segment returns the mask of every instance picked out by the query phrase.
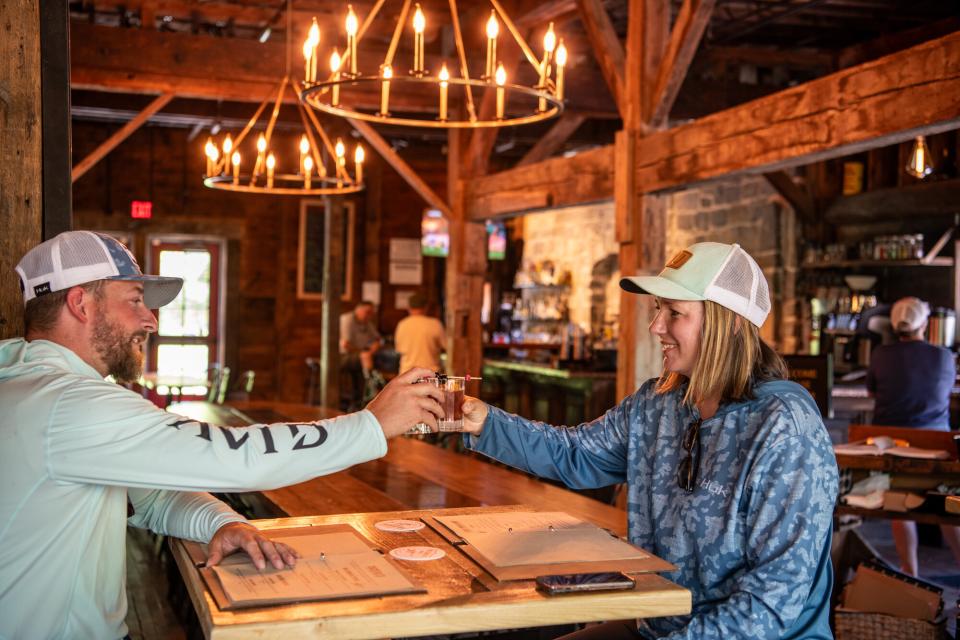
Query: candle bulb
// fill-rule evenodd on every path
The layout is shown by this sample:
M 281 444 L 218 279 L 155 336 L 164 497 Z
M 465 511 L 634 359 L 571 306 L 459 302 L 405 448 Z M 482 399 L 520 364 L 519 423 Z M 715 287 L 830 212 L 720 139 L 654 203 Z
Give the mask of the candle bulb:
M 343 169 L 345 166 L 345 146 L 342 139 L 338 138 L 335 145 L 336 167 L 337 183 L 338 187 L 342 187 L 343 183 L 342 179 Z
M 312 67 L 311 60 L 313 53 L 313 48 L 309 38 L 304 42 L 302 50 L 305 61 L 305 69 L 304 76 L 305 82 L 311 82 L 312 78 L 311 69 Z
M 357 48 L 356 37 L 358 30 L 358 19 L 351 5 L 348 5 L 348 12 L 345 23 L 345 27 L 347 34 L 347 43 L 348 49 L 347 54 L 350 59 L 350 73 L 353 77 L 357 75 Z
M 499 31 L 499 24 L 496 18 L 495 11 L 492 9 L 490 17 L 486 24 L 487 46 L 486 71 L 485 76 L 488 81 L 493 78 L 495 72 L 497 39 Z
M 355 182 L 360 185 L 363 181 L 363 165 L 365 154 L 362 145 L 357 144 L 354 157 L 355 165 Z
M 216 147 L 211 138 L 208 138 L 204 148 L 207 161 L 206 166 L 205 176 L 209 176 L 213 175 L 213 168 L 214 156 L 216 153 Z
M 334 49 L 330 59 L 330 65 L 333 76 L 333 81 L 338 84 L 332 85 L 332 91 L 331 106 L 338 106 L 339 102 L 339 91 L 340 69 L 342 62 L 342 60 L 337 49 Z
M 310 149 L 309 141 L 304 133 L 301 138 L 299 143 L 300 159 L 300 165 L 302 166 L 307 155 Z
M 241 160 L 241 156 L 239 152 L 235 151 L 232 155 L 233 177 L 233 184 L 235 185 L 239 184 L 239 168 Z
M 561 100 L 563 99 L 564 87 L 564 70 L 567 60 L 568 52 L 561 38 L 556 53 L 557 74 L 556 83 L 556 97 Z
M 390 80 L 393 74 L 391 65 L 383 65 L 381 69 L 382 82 L 381 103 L 380 111 L 379 115 L 386 116 L 389 114 L 388 107 L 390 84 Z
M 273 188 L 274 178 L 274 172 L 276 161 L 274 154 L 272 152 L 266 157 L 267 177 L 267 188 Z
M 544 36 L 544 56 L 540 67 L 539 82 L 539 86 L 540 90 L 546 90 L 546 82 L 549 75 L 549 66 L 552 54 L 556 45 L 556 38 L 552 22 L 550 22 L 547 31 Z M 539 101 L 539 111 L 542 112 L 546 110 L 546 102 L 542 97 Z
M 497 86 L 496 91 L 496 118 L 501 121 L 504 117 L 504 86 L 506 82 L 506 72 L 502 63 L 500 63 L 495 74 L 495 81 Z
M 423 33 L 425 29 L 425 17 L 419 4 L 416 4 L 412 21 L 414 32 L 414 64 L 413 71 L 416 76 L 422 76 L 424 69 L 424 38 Z
M 308 33 L 308 40 L 311 44 L 310 69 L 310 75 L 308 80 L 315 83 L 317 78 L 317 51 L 320 41 L 320 31 L 315 17 L 314 17 Z
M 258 138 L 256 146 L 258 153 L 253 173 L 251 177 L 253 181 L 263 168 L 264 162 L 264 155 L 266 148 L 266 141 L 265 136 L 261 133 Z
M 313 164 L 313 159 L 309 155 L 305 157 L 304 156 L 302 164 L 304 179 L 304 189 L 311 189 L 311 183 Z
M 442 66 L 438 76 L 440 89 L 439 116 L 439 121 L 446 121 L 448 116 L 448 89 L 449 73 L 445 63 Z
M 229 172 L 228 164 L 230 156 L 233 146 L 233 142 L 229 134 L 225 138 L 222 145 L 223 153 L 223 167 L 221 173 L 226 174 Z

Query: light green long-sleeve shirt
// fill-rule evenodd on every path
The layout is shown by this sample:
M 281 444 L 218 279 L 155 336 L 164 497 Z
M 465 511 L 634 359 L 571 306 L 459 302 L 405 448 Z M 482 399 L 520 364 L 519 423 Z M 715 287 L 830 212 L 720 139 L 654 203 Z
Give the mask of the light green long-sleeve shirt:
M 108 382 L 70 350 L 51 341 L 0 340 L 0 638 L 121 638 L 126 634 L 125 547 L 128 495 L 136 511 L 128 523 L 166 534 L 205 541 L 222 525 L 242 518 L 203 491 L 241 491 L 270 489 L 296 483 L 385 455 L 386 442 L 377 419 L 367 411 L 315 423 L 260 425 L 234 429 L 199 422 L 164 412 L 135 393 Z

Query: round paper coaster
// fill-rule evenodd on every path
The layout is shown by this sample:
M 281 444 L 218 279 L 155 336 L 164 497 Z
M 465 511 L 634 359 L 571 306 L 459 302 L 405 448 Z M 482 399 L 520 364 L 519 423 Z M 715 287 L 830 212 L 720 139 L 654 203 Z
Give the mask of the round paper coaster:
M 400 560 L 419 561 L 424 561 L 437 560 L 442 558 L 446 555 L 444 550 L 437 548 L 425 546 L 408 546 L 406 547 L 401 547 L 390 550 L 390 555 Z
M 381 531 L 392 532 L 415 532 L 425 527 L 424 523 L 412 520 L 394 519 L 396 520 L 386 520 L 375 523 L 375 527 Z

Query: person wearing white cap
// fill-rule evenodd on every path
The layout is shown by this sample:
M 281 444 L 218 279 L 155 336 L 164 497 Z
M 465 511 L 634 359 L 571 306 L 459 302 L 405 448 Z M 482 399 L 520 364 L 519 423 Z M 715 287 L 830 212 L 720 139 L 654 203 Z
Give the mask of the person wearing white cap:
M 830 548 L 833 509 L 838 490 L 838 473 L 830 440 L 813 399 L 801 386 L 786 380 L 783 360 L 758 336 L 771 307 L 767 283 L 756 261 L 738 246 L 704 241 L 675 254 L 658 276 L 622 278 L 621 287 L 630 292 L 655 296 L 657 310 L 649 331 L 662 344 L 663 372 L 595 421 L 572 427 L 555 428 L 515 416 L 471 398 L 464 404 L 465 445 L 500 461 L 581 490 L 625 482 L 629 540 L 678 566 L 665 576 L 692 591 L 692 615 L 603 624 L 568 636 L 577 640 L 668 637 L 672 639 L 791 638 L 830 639 L 829 610 L 832 579 Z
M 182 286 L 180 279 L 143 275 L 130 251 L 112 237 L 87 231 L 65 232 L 31 249 L 16 267 L 24 297 L 26 337 L 0 341 L 0 638 L 121 638 L 126 635 L 125 532 L 127 524 L 185 538 L 209 542 L 208 566 L 239 548 L 247 552 L 258 567 L 290 565 L 296 561 L 294 550 L 265 538 L 242 517 L 204 491 L 249 491 L 293 484 L 385 455 L 387 438 L 402 434 L 419 421 L 436 427 L 440 395 L 432 386 L 412 383 L 433 372 L 417 368 L 395 379 L 362 412 L 314 423 L 262 425 L 255 428 L 219 427 L 167 413 L 133 392 L 103 378 L 110 374 L 120 383 L 139 378 L 145 341 L 158 328 L 152 309 L 173 301 Z
M 925 428 L 949 431 L 950 394 L 955 382 L 956 368 L 954 356 L 948 349 L 927 343 L 924 337 L 930 312 L 929 303 L 912 296 L 899 299 L 893 305 L 890 312 L 891 325 L 898 338 L 897 342 L 877 347 L 872 351 L 866 381 L 867 390 L 876 399 L 872 422 L 878 425 Z M 916 577 L 919 568 L 917 528 L 915 522 L 892 520 L 891 527 L 902 570 Z M 955 558 L 960 562 L 960 527 L 941 525 L 941 531 Z

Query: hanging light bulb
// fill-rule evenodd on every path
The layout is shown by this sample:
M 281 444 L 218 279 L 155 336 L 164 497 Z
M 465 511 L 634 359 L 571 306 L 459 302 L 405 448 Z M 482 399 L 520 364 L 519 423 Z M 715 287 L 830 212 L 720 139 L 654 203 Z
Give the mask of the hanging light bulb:
M 933 169 L 930 160 L 930 153 L 925 141 L 925 136 L 918 136 L 915 140 L 913 148 L 910 154 L 906 168 L 907 173 L 919 179 L 924 178 L 932 173 Z

